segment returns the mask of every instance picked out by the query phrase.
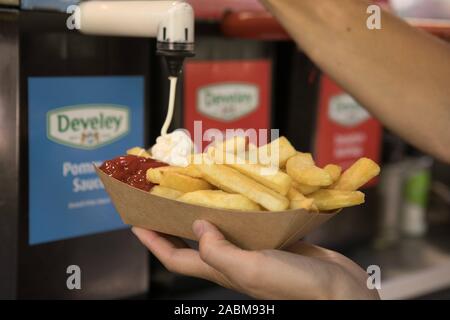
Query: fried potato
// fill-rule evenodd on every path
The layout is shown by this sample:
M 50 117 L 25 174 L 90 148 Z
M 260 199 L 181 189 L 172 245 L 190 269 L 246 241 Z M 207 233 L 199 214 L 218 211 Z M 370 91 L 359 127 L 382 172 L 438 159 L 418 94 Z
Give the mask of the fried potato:
M 174 172 L 186 175 L 195 178 L 201 178 L 201 173 L 192 165 L 188 165 L 187 167 L 167 166 L 148 169 L 150 170 L 154 170 L 159 171 L 163 174 L 166 172 Z
M 215 143 L 212 147 L 225 153 L 240 154 L 244 154 L 246 150 L 248 143 L 248 141 L 246 137 L 240 136 L 235 136 L 226 140 Z M 209 147 L 208 150 L 210 149 Z
M 163 174 L 169 172 L 173 172 L 181 174 L 195 178 L 201 178 L 201 173 L 192 165 L 185 167 L 167 166 L 155 168 L 151 168 L 147 170 L 146 175 L 147 182 L 148 181 L 156 184 L 160 184 Z
M 200 190 L 207 190 L 212 189 L 212 185 L 204 180 L 197 178 L 193 178 L 176 172 L 172 172 L 168 171 L 163 174 L 159 184 L 161 186 L 177 190 L 183 192 L 190 192 Z
M 250 159 L 254 158 L 258 159 L 258 162 L 263 165 L 270 165 L 271 163 L 272 151 L 278 151 L 278 166 L 281 168 L 285 167 L 286 163 L 288 159 L 295 155 L 297 151 L 295 149 L 288 140 L 288 139 L 282 136 L 268 144 L 262 146 L 257 149 L 252 148 L 251 152 L 256 152 L 257 150 L 258 155 L 249 155 Z
M 343 173 L 336 183 L 332 187 L 332 189 L 338 190 L 353 191 L 358 189 L 380 173 L 380 168 L 373 160 L 366 158 L 361 158 L 355 162 L 352 166 L 343 172 Z
M 223 190 L 230 192 L 242 194 L 251 200 L 259 204 L 263 207 L 271 211 L 282 211 L 289 207 L 289 200 L 285 197 L 272 190 L 250 178 L 246 176 L 234 169 L 225 165 L 217 164 L 211 164 L 203 163 L 196 166 L 203 176 L 205 180 Z
M 265 186 L 275 191 L 284 196 L 287 194 L 291 185 L 292 179 L 290 176 L 276 169 L 279 168 L 265 168 L 259 165 L 255 164 L 226 164 L 247 176 L 255 180 Z M 271 170 L 275 171 L 272 173 L 264 174 L 265 170 Z
M 289 175 L 283 172 L 277 167 L 268 167 L 257 164 L 249 163 L 237 156 L 229 153 L 224 155 L 218 150 L 212 149 L 211 152 L 212 157 L 219 160 L 218 164 L 223 163 L 220 161 L 225 160 L 225 164 L 235 169 L 245 175 L 253 179 L 267 187 L 279 193 L 284 196 L 287 194 L 291 185 L 292 179 Z
M 292 186 L 305 196 L 310 194 L 320 189 L 320 186 L 311 186 L 299 183 L 294 180 L 292 182 Z
M 187 203 L 209 207 L 224 209 L 236 210 L 249 211 L 257 211 L 262 210 L 260 206 L 246 197 L 240 194 L 232 194 L 225 192 L 221 190 L 202 190 L 186 193 L 176 200 L 181 201 Z
M 287 195 L 288 199 L 290 200 L 290 204 L 289 208 L 292 209 L 304 209 L 310 211 L 318 211 L 317 207 L 314 203 L 314 199 L 307 198 L 297 190 L 296 189 L 291 187 Z
M 314 165 L 314 162 L 311 155 L 306 153 L 298 153 L 289 159 L 286 164 L 286 171 L 293 179 L 299 183 L 308 185 L 313 186 L 328 186 L 332 184 L 333 180 L 328 172 Z
M 151 194 L 169 199 L 175 200 L 184 194 L 183 192 L 173 189 L 165 187 L 159 185 L 155 185 L 150 191 Z
M 336 182 L 339 178 L 342 172 L 342 168 L 340 166 L 333 164 L 327 164 L 323 169 L 327 172 L 328 172 L 333 182 Z
M 126 153 L 129 155 L 133 155 L 142 157 L 146 158 L 150 158 L 151 157 L 149 153 L 144 149 L 140 147 L 134 147 L 130 149 L 128 149 Z
M 156 184 L 160 184 L 162 177 L 163 174 L 161 168 L 151 168 L 146 171 L 146 180 L 152 183 Z
M 314 166 L 315 164 L 315 162 L 313 158 L 311 153 L 296 152 L 296 154 L 297 162 L 301 162 L 303 165 L 308 166 Z
M 174 171 L 191 177 L 196 178 L 201 178 L 201 174 L 193 165 L 189 165 L 186 167 L 176 167 L 176 169 L 174 169 Z
M 315 192 L 308 196 L 310 198 L 314 200 L 314 203 L 320 211 L 326 211 L 335 210 L 340 208 L 349 207 L 357 205 L 364 203 L 365 199 L 364 193 L 357 191 L 346 191 L 338 190 L 322 189 Z

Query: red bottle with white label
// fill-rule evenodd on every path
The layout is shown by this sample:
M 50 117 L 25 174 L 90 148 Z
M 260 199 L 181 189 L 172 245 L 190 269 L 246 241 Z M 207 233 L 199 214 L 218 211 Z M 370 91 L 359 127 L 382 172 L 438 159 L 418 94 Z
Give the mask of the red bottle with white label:
M 318 105 L 317 129 L 313 146 L 314 146 L 315 159 L 319 166 L 323 166 L 329 163 L 334 163 L 340 165 L 343 169 L 347 168 L 358 159 L 362 157 L 367 157 L 379 163 L 380 157 L 380 148 L 382 127 L 378 120 L 372 117 L 367 110 L 363 107 L 350 95 L 344 91 L 327 76 L 322 76 L 320 83 L 320 94 Z M 369 184 L 373 185 L 376 180 L 372 180 Z

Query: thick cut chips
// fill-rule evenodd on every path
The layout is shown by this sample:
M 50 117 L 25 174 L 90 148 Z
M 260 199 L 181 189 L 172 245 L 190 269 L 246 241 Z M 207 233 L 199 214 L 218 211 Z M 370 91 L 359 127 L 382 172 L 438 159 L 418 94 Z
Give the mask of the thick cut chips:
M 151 194 L 169 199 L 175 200 L 176 199 L 183 195 L 183 192 L 173 189 L 157 185 L 158 186 L 154 186 L 150 191 Z
M 289 190 L 288 194 L 288 198 L 290 201 L 290 209 L 304 209 L 310 211 L 318 211 L 317 207 L 314 203 L 314 200 L 310 198 L 307 198 L 302 194 L 294 188 L 293 187 Z
M 349 168 L 344 172 L 332 188 L 332 189 L 339 190 L 353 191 L 358 189 L 380 173 L 380 168 L 375 162 L 370 159 L 366 158 L 362 158 L 357 161 Z
M 258 154 L 253 156 L 253 158 L 259 159 L 260 164 L 266 165 L 270 165 L 272 163 L 271 159 L 272 155 L 272 152 L 278 152 L 278 157 L 275 156 L 274 158 L 278 158 L 278 164 L 280 168 L 284 168 L 288 159 L 295 155 L 297 151 L 295 149 L 288 140 L 283 136 L 263 146 L 262 146 L 257 149 L 253 149 L 249 152 L 257 152 Z
M 342 168 L 340 166 L 333 164 L 327 164 L 323 169 L 327 172 L 328 172 L 333 182 L 335 182 L 339 179 L 342 172 Z
M 314 203 L 320 211 L 326 211 L 335 210 L 340 208 L 349 207 L 357 205 L 364 203 L 365 197 L 363 192 L 357 191 L 347 191 L 337 190 L 321 189 L 308 196 L 310 198 L 314 200 Z
M 174 172 L 165 172 L 162 176 L 159 184 L 161 186 L 177 190 L 185 193 L 200 190 L 207 190 L 212 189 L 212 186 L 207 182 L 201 179 L 195 178 L 190 177 L 185 175 Z
M 238 194 L 232 194 L 225 192 L 221 190 L 200 190 L 202 191 L 197 191 L 186 193 L 176 200 L 197 205 L 234 210 L 251 211 L 257 211 L 262 210 L 260 206 L 246 197 L 242 195 Z
M 267 187 L 285 196 L 291 187 L 292 178 L 287 174 L 278 169 L 278 167 L 268 167 L 257 164 L 251 163 L 233 154 L 227 153 L 220 153 L 219 151 L 212 148 L 209 154 L 214 158 L 216 163 L 222 163 L 235 169 L 245 175 L 253 179 Z
M 314 165 L 311 155 L 306 153 L 298 153 L 287 161 L 286 168 L 287 173 L 296 181 L 299 183 L 312 186 L 328 186 L 332 184 L 333 180 L 328 172 Z
M 289 200 L 285 197 L 270 189 L 250 178 L 242 174 L 236 170 L 225 165 L 217 164 L 208 164 L 204 164 L 196 165 L 197 169 L 202 173 L 203 178 L 210 183 L 223 190 L 241 194 L 265 208 L 271 211 L 282 211 L 289 207 Z
M 311 186 L 299 183 L 294 180 L 292 182 L 292 187 L 293 187 L 298 190 L 298 191 L 304 195 L 308 195 L 320 189 L 320 186 Z

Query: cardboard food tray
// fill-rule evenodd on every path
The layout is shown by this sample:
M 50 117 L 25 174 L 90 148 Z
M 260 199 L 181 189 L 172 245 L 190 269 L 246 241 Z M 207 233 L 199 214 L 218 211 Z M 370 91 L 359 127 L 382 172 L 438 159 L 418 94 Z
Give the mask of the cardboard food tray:
M 109 176 L 96 167 L 96 171 L 112 200 L 124 223 L 192 240 L 196 240 L 192 230 L 192 225 L 195 220 L 200 219 L 206 220 L 217 226 L 228 240 L 245 249 L 253 250 L 282 248 L 297 241 L 313 230 L 333 217 L 338 213 L 314 213 L 303 210 L 293 210 L 277 212 L 263 211 L 257 211 L 253 212 L 229 210 L 211 208 L 188 204 L 160 197 L 130 186 L 116 179 Z

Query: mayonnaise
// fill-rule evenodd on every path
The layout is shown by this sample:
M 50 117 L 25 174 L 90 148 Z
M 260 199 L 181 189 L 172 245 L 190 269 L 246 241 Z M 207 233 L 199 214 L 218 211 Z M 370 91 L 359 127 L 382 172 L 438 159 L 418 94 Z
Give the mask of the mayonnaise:
M 170 83 L 169 103 L 166 118 L 161 130 L 161 135 L 157 138 L 156 143 L 151 149 L 151 156 L 155 159 L 166 163 L 173 166 L 187 167 L 190 162 L 190 156 L 194 148 L 194 145 L 188 133 L 183 130 L 177 130 L 171 133 L 166 133 L 171 123 L 173 117 L 175 100 L 177 77 L 169 77 Z
M 189 135 L 183 130 L 177 130 L 173 132 L 162 136 L 157 138 L 156 143 L 151 149 L 152 158 L 166 163 L 170 165 L 175 166 L 185 167 L 189 165 L 190 161 L 190 156 L 194 147 L 193 143 Z
M 161 132 L 161 136 L 167 135 L 167 131 L 171 123 L 173 117 L 175 101 L 176 91 L 177 77 L 169 77 L 170 84 L 169 99 L 168 106 L 168 110 L 165 121 L 162 127 Z

